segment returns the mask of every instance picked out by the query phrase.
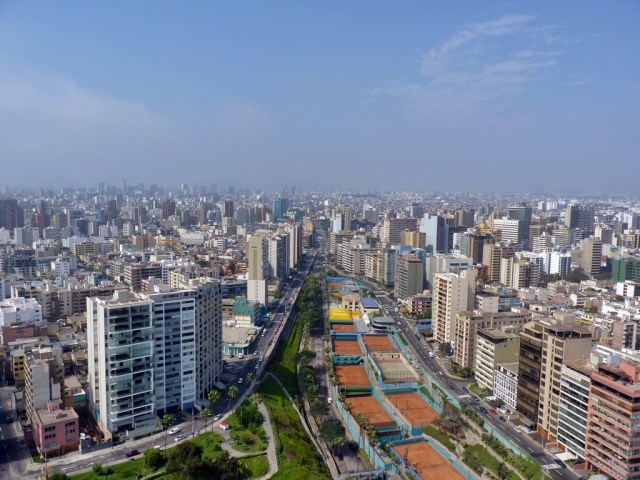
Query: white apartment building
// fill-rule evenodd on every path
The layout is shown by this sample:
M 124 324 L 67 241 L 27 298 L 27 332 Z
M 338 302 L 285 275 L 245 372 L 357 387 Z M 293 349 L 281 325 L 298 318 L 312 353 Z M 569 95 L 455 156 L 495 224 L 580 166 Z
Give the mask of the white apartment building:
M 558 407 L 558 421 L 557 440 L 565 449 L 582 459 L 585 459 L 585 451 L 589 395 L 589 390 L 591 383 L 590 375 L 588 369 L 575 367 L 568 365 L 561 365 L 560 391 Z
M 456 254 L 441 254 L 437 253 L 432 255 L 427 255 L 425 262 L 425 266 L 427 286 L 430 290 L 433 286 L 433 278 L 436 273 L 456 273 L 462 270 L 467 270 L 473 267 L 473 259 L 470 258 L 464 255 Z
M 91 407 L 95 418 L 104 433 L 116 430 L 132 430 L 139 434 L 146 433 L 155 429 L 157 421 L 153 378 L 154 374 L 153 301 L 135 295 L 127 291 L 121 290 L 114 293 L 113 299 L 87 298 L 87 320 L 89 391 Z
M 174 406 L 187 411 L 194 408 L 196 400 L 196 375 L 195 302 L 196 292 L 192 290 L 179 290 L 179 291 L 149 294 L 142 297 L 153 301 L 154 374 L 155 405 L 157 410 L 164 411 Z
M 519 233 L 519 228 L 520 220 L 502 219 L 493 219 L 493 227 L 497 229 L 501 230 L 501 242 L 511 242 L 516 244 L 520 242 Z
M 517 404 L 518 376 L 519 364 L 517 361 L 512 363 L 508 363 L 496 365 L 493 383 L 494 387 L 493 392 L 496 397 L 502 400 L 511 412 L 516 412 Z
M 26 323 L 41 324 L 43 321 L 42 307 L 35 299 L 18 297 L 19 298 L 9 298 L 0 302 L 0 327 L 7 325 L 19 323 Z

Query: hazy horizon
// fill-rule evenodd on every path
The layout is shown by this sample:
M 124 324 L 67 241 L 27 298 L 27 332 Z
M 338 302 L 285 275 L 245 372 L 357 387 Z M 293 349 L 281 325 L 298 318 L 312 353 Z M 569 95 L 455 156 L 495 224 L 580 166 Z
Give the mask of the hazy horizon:
M 636 2 L 462 2 L 453 8 L 444 3 L 322 2 L 169 3 L 145 1 L 82 4 L 39 2 L 0 4 L 0 120 L 0 188 L 88 186 L 103 182 L 172 186 L 184 182 L 195 185 L 235 185 L 242 188 L 277 190 L 292 184 L 303 190 L 526 192 L 591 195 L 636 193 L 640 136 L 640 5 Z

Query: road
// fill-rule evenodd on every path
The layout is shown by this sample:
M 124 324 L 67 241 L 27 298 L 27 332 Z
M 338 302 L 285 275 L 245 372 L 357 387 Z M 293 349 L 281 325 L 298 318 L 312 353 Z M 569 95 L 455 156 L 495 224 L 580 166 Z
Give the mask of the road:
M 17 417 L 13 403 L 13 387 L 3 386 L 0 391 L 0 479 L 12 479 L 19 475 L 24 469 L 26 464 L 25 459 L 25 453 L 22 444 L 22 437 L 18 421 L 14 421 Z M 12 421 L 8 423 L 9 416 Z

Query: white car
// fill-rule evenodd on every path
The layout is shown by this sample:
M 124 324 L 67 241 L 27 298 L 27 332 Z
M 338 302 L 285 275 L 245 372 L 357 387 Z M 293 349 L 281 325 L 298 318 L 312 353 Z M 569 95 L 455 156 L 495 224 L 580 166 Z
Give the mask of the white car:
M 243 382 L 243 378 L 239 378 L 237 382 L 238 384 L 242 384 Z
M 435 354 L 431 351 L 430 352 L 429 350 L 428 355 L 430 358 L 435 358 Z
M 180 433 L 180 429 L 176 427 L 177 428 L 174 428 L 168 431 L 169 435 L 174 435 L 178 433 L 179 431 Z
M 181 434 L 177 436 L 174 441 L 177 442 L 178 442 L 187 438 L 187 436 L 183 434 Z
M 214 421 L 216 421 L 222 418 L 222 414 L 216 414 L 213 418 Z

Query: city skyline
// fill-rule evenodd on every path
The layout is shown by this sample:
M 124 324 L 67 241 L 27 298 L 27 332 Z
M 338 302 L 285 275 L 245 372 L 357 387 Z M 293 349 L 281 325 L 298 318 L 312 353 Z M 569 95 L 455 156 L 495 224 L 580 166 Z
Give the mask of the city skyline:
M 563 192 L 567 194 L 634 194 L 633 172 L 639 144 L 637 136 L 640 96 L 637 23 L 640 7 L 631 1 L 603 6 L 593 2 L 519 4 L 492 2 L 479 6 L 469 1 L 455 11 L 440 4 L 407 3 L 401 8 L 361 2 L 316 4 L 289 3 L 229 5 L 185 3 L 180 8 L 146 1 L 115 9 L 113 4 L 69 7 L 38 2 L 29 5 L 4 3 L 0 9 L 0 37 L 5 47 L 0 56 L 0 117 L 5 120 L 0 142 L 3 170 L 14 174 L 0 184 L 11 188 L 95 185 L 99 179 L 118 186 L 124 177 L 132 183 L 171 185 L 178 183 L 234 185 L 276 190 L 288 184 L 306 190 L 344 189 L 390 191 Z M 15 175 L 26 164 L 29 176 Z

